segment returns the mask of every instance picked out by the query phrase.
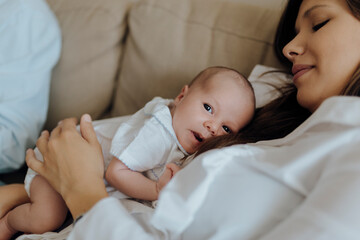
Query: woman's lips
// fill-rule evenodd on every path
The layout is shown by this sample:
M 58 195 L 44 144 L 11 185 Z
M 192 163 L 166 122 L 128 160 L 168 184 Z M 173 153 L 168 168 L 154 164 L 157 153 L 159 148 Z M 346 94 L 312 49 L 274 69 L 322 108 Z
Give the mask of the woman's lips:
M 307 65 L 294 65 L 292 69 L 293 76 L 294 74 L 293 81 L 294 81 L 301 77 L 304 74 L 309 71 L 313 68 L 313 66 Z

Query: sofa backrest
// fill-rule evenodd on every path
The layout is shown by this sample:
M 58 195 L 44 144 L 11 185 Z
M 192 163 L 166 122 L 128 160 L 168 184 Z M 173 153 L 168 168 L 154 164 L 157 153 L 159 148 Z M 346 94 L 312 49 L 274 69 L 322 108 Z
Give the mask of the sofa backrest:
M 73 116 L 77 117 L 86 112 L 91 114 L 94 119 L 112 116 L 132 114 L 155 96 L 173 98 L 185 84 L 189 83 L 198 72 L 209 66 L 222 65 L 235 68 L 247 76 L 257 63 L 275 67 L 281 67 L 274 55 L 272 46 L 276 28 L 285 0 L 101 0 L 47 0 L 58 18 L 63 35 L 63 47 L 61 59 L 55 69 L 52 81 L 49 113 L 46 128 L 51 129 L 61 118 Z
M 145 0 L 133 5 L 129 15 L 129 35 L 127 36 L 115 98 L 115 103 L 112 112 L 113 116 L 131 114 L 141 107 L 155 96 L 161 96 L 167 98 L 174 98 L 184 85 L 190 82 L 195 75 L 206 67 L 222 65 L 236 69 L 247 76 L 256 64 L 261 64 L 273 66 L 280 66 L 276 58 L 275 58 L 272 45 L 276 28 L 281 11 L 280 7 L 257 5 L 248 1 L 220 0 Z M 266 0 L 262 2 L 270 2 Z
M 51 85 L 49 110 L 47 122 L 45 126 L 46 129 L 52 129 L 57 123 L 60 120 L 67 117 L 79 117 L 84 113 L 90 113 L 94 119 L 100 118 L 107 110 L 112 102 L 116 79 L 119 67 L 119 63 L 122 53 L 122 43 L 127 27 L 127 22 L 126 17 L 131 6 L 136 0 L 47 0 L 48 4 L 55 14 L 58 20 L 62 33 L 62 51 L 60 59 L 54 70 Z

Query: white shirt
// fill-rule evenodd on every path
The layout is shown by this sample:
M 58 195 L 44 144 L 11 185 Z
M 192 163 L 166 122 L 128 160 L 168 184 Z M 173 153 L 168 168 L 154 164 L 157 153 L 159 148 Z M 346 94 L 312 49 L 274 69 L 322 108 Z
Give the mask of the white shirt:
M 99 201 L 75 226 L 68 239 L 234 239 L 260 239 L 265 240 L 300 239 L 359 239 L 360 233 L 360 125 L 360 97 L 334 97 L 325 101 L 313 115 L 293 132 L 285 138 L 245 145 L 237 145 L 218 150 L 212 150 L 194 159 L 188 166 L 178 173 L 163 190 L 160 196 L 157 209 L 153 212 L 137 212 L 130 214 L 118 200 L 110 197 Z
M 164 99 L 156 97 L 146 104 L 144 108 L 133 114 L 129 120 L 121 124 L 117 130 L 112 141 L 110 153 L 121 161 L 133 171 L 146 172 L 146 176 L 155 181 L 161 176 L 166 164 L 172 162 L 180 164 L 180 160 L 184 158 L 187 154 L 178 141 L 172 125 L 172 117 L 168 106 L 173 100 Z
M 60 30 L 55 17 L 44 0 L 0 0 L 0 173 L 7 172 L 18 168 L 25 162 L 25 152 L 26 148 L 33 147 L 46 119 L 49 96 L 51 73 L 52 69 L 60 57 L 61 41 Z

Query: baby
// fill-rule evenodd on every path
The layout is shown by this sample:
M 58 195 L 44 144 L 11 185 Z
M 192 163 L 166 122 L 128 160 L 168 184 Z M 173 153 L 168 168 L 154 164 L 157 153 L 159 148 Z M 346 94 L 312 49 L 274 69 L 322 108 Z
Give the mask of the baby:
M 198 74 L 190 84 L 184 86 L 176 98 L 172 100 L 168 100 L 157 97 L 148 103 L 144 107 L 114 129 L 116 133 L 108 137 L 110 144 L 106 145 L 104 134 L 104 127 L 95 127 L 100 142 L 103 148 L 105 163 L 105 180 L 118 191 L 132 198 L 152 201 L 157 199 L 160 191 L 180 169 L 185 158 L 189 155 L 195 153 L 201 144 L 211 137 L 238 132 L 251 121 L 255 108 L 255 99 L 252 87 L 246 78 L 236 71 L 225 67 L 209 67 Z M 30 203 L 21 205 L 12 210 L 0 220 L 0 240 L 9 238 L 18 231 L 30 233 L 41 233 L 53 230 L 62 225 L 67 213 L 67 208 L 61 196 L 42 178 L 29 169 L 25 182 L 25 187 L 31 199 Z M 37 152 L 38 158 L 42 156 Z

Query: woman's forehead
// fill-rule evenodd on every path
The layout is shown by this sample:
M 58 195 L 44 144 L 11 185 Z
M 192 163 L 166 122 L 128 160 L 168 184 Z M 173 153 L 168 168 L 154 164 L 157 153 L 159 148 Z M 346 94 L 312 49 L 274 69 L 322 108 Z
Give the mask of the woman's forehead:
M 349 13 L 351 13 L 349 8 L 345 0 L 303 0 L 301 4 L 299 10 L 296 21 L 295 26 L 296 32 L 298 32 L 300 22 L 305 19 L 310 18 L 314 12 L 321 11 L 327 11 L 339 9 L 345 9 L 349 10 Z

